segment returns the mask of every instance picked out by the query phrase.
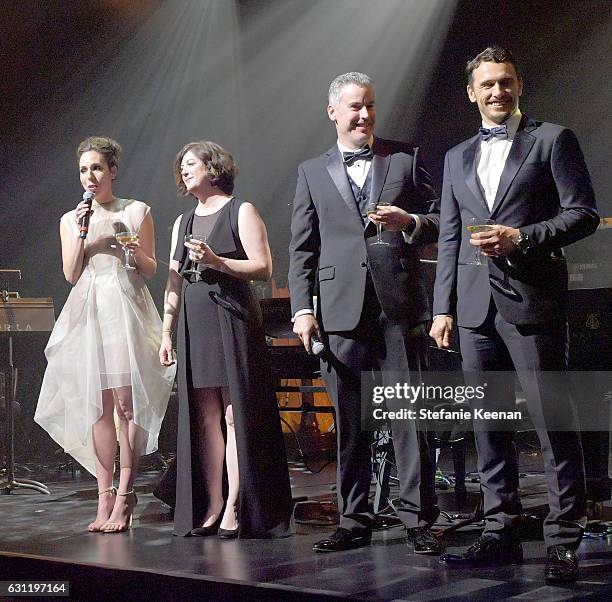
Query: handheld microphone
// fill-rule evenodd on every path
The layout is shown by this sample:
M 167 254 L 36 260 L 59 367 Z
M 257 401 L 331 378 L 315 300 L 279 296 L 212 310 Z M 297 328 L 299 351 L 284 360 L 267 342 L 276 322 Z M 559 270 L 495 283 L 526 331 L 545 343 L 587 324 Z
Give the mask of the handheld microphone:
M 92 202 L 94 197 L 94 193 L 90 191 L 83 192 L 83 201 L 87 202 L 88 206 L 88 212 L 79 220 L 80 233 L 79 235 L 81 239 L 85 239 L 87 237 L 89 226 Z
M 311 344 L 311 350 L 313 354 L 318 356 L 322 354 L 325 350 L 326 348 L 324 344 L 315 336 L 311 336 L 310 338 Z

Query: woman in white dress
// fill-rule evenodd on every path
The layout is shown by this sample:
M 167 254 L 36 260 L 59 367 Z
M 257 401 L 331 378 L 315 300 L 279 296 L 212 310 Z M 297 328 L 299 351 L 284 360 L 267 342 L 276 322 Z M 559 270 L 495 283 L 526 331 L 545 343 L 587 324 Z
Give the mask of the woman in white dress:
M 113 195 L 112 184 L 117 175 L 120 147 L 113 139 L 102 137 L 89 137 L 77 149 L 81 183 L 84 189 L 94 194 L 87 239 L 80 238 L 79 223 L 89 209 L 84 200 L 60 219 L 63 271 L 66 279 L 74 286 L 58 319 L 45 351 L 48 362 L 34 420 L 60 445 L 97 478 L 99 499 L 96 519 L 88 527 L 89 531 L 111 533 L 129 530 L 137 500 L 133 487 L 140 456 L 156 450 L 158 436 L 174 378 L 175 366 L 160 367 L 158 359 L 161 320 L 142 277 L 151 278 L 156 272 L 154 226 L 149 207 L 140 201 L 118 198 Z M 127 246 L 131 252 L 131 269 L 123 266 L 124 252 L 114 236 L 121 231 L 132 231 L 138 236 Z M 113 485 L 117 439 L 120 445 L 120 469 L 118 490 Z

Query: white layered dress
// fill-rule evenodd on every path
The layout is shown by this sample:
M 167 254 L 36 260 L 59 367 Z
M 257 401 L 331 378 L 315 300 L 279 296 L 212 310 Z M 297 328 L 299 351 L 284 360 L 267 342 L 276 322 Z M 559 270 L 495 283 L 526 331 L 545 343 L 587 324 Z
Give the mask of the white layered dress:
M 84 251 L 84 269 L 78 281 L 72 290 L 50 336 L 45 352 L 48 362 L 34 419 L 61 446 L 92 474 L 96 475 L 92 437 L 92 426 L 102 415 L 102 390 L 131 386 L 134 422 L 144 430 L 146 443 L 142 453 L 147 454 L 156 450 L 159 433 L 174 379 L 176 366 L 161 367 L 158 357 L 162 330 L 160 317 L 139 270 L 125 270 L 122 266 L 123 254 L 115 239 L 115 232 L 130 230 L 137 232 L 150 209 L 146 204 L 136 200 L 116 199 L 112 204 L 94 207 Z M 79 236 L 74 210 L 61 217 L 62 221 Z

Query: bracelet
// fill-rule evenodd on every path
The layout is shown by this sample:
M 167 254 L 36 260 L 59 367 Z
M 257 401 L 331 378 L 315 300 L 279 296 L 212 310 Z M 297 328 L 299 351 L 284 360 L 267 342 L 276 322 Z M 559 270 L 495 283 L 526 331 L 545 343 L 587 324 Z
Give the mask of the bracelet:
M 163 329 L 162 332 L 162 334 L 165 333 L 172 335 L 173 334 L 173 330 Z

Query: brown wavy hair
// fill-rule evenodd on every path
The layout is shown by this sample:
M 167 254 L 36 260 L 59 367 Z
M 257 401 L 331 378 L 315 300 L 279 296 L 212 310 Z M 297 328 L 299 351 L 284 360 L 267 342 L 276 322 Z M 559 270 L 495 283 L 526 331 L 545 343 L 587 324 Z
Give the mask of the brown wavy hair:
M 209 141 L 198 141 L 189 143 L 182 148 L 177 155 L 174 162 L 173 169 L 176 184 L 180 194 L 186 196 L 190 194 L 183 182 L 181 171 L 181 164 L 184 157 L 187 152 L 191 152 L 203 162 L 210 181 L 212 185 L 217 187 L 227 194 L 232 194 L 234 187 L 234 180 L 238 172 L 238 168 L 231 154 L 225 149 L 216 143 Z

